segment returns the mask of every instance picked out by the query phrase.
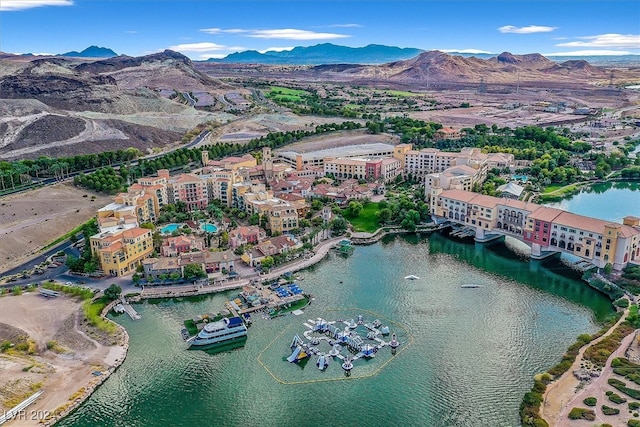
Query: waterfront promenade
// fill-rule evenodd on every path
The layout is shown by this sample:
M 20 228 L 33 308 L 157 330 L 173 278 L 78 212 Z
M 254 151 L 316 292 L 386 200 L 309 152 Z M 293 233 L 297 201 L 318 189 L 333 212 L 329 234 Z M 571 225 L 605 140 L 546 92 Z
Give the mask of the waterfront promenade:
M 313 255 L 307 258 L 300 258 L 291 262 L 273 269 L 267 273 L 261 274 L 257 273 L 218 283 L 209 285 L 162 286 L 145 287 L 139 296 L 128 299 L 132 302 L 150 298 L 167 298 L 183 296 L 203 295 L 205 294 L 221 292 L 228 290 L 237 289 L 250 284 L 255 280 L 265 281 L 277 278 L 287 272 L 295 272 L 306 268 L 322 260 L 327 254 L 338 242 L 345 238 L 341 236 L 323 241 L 315 247 Z

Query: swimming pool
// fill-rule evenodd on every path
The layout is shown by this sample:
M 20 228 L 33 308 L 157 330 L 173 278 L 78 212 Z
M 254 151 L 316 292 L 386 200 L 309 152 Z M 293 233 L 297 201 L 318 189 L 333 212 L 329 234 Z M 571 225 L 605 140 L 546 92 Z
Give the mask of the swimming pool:
M 518 180 L 524 183 L 528 181 L 528 176 L 526 175 L 512 175 L 511 179 L 514 180 Z
M 182 224 L 175 223 L 171 223 L 165 226 L 160 229 L 161 234 L 170 234 L 182 226 Z
M 208 223 L 201 223 L 200 227 L 203 231 L 213 233 L 217 232 L 217 228 L 215 225 Z

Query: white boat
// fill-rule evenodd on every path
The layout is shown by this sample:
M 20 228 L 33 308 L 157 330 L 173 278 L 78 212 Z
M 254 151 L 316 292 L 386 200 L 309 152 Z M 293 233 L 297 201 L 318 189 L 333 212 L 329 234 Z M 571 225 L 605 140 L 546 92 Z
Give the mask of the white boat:
M 460 286 L 462 287 L 460 288 L 478 288 L 483 287 L 483 285 L 477 284 L 465 284 Z
M 419 277 L 414 275 L 407 275 L 409 276 L 405 276 L 404 279 L 412 280 L 416 280 L 420 278 Z
M 223 342 L 246 336 L 247 334 L 247 328 L 240 317 L 232 317 L 230 318 L 224 318 L 218 321 L 206 324 L 202 330 L 195 336 L 187 340 L 189 347 L 200 346 L 206 346 Z

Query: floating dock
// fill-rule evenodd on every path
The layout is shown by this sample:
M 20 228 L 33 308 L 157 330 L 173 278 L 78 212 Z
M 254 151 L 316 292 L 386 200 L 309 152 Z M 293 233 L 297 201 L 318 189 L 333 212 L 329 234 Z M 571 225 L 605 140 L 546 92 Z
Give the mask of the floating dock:
M 382 338 L 389 334 L 389 326 L 383 326 L 378 319 L 370 323 L 365 322 L 362 315 L 358 315 L 357 319 L 328 321 L 322 318 L 310 319 L 303 323 L 308 330 L 302 334 L 307 341 L 303 340 L 298 334 L 294 336 L 290 346 L 292 350 L 291 355 L 286 359 L 290 362 L 294 363 L 313 355 L 318 356 L 317 364 L 319 369 L 323 370 L 327 368 L 331 358 L 339 359 L 345 374 L 349 375 L 355 361 L 362 358 L 373 358 L 380 349 L 389 346 L 394 354 L 395 350 L 400 344 L 396 338 L 396 333 L 392 334 L 390 342 Z M 320 351 L 319 347 L 323 341 L 332 348 L 329 352 Z M 366 334 L 362 336 L 358 332 L 358 328 Z M 346 355 L 342 354 L 343 347 L 347 349 Z
M 121 305 L 124 311 L 125 312 L 129 315 L 132 320 L 139 320 L 142 318 L 141 317 L 136 311 L 126 300 L 126 299 L 122 298 L 120 304 L 117 305 Z

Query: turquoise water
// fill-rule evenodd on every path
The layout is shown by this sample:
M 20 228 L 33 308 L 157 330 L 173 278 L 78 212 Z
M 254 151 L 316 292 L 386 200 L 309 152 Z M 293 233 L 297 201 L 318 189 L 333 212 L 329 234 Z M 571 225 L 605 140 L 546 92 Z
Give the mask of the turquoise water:
M 161 228 L 161 230 L 160 230 L 162 234 L 170 234 L 172 233 L 179 228 L 182 227 L 183 224 L 171 223 Z
M 610 301 L 577 279 L 568 275 L 562 265 L 554 261 L 549 264 L 521 259 L 502 244 L 461 243 L 437 234 L 386 238 L 377 244 L 357 247 L 352 256 L 333 254 L 303 273 L 305 280 L 299 284 L 315 298 L 303 316 L 287 316 L 268 321 L 255 316 L 244 347 L 216 354 L 185 350 L 179 331 L 184 318 L 223 308 L 224 301 L 237 295 L 237 291 L 194 299 L 147 302 L 136 307 L 143 319 L 135 322 L 122 315 L 115 319 L 130 331 L 130 351 L 125 363 L 77 411 L 59 424 L 63 426 L 287 426 L 294 425 L 317 426 L 335 425 L 356 426 L 398 425 L 417 426 L 519 426 L 518 410 L 523 394 L 531 388 L 533 375 L 553 366 L 579 334 L 597 331 L 597 323 L 612 312 Z M 370 312 L 399 325 L 414 340 L 395 356 L 383 355 L 378 363 L 389 362 L 373 377 L 344 379 L 335 363 L 321 374 L 312 362 L 303 367 L 285 362 L 293 334 L 304 332 L 304 321 L 321 317 L 330 318 L 334 313 Z M 459 286 L 470 283 L 481 284 L 482 288 L 464 289 Z M 281 384 L 274 377 L 291 382 L 299 379 L 303 384 Z M 364 375 L 375 371 L 366 365 L 358 371 Z M 404 280 L 406 275 L 417 275 L 420 280 Z M 333 381 L 305 382 L 316 379 Z
M 208 223 L 201 223 L 200 227 L 203 231 L 213 233 L 217 232 L 217 228 L 215 225 Z
M 620 182 L 608 182 L 595 184 L 587 188 L 565 200 L 546 204 L 548 206 L 559 208 L 578 214 L 621 223 L 625 216 L 640 216 L 640 182 L 635 182 L 624 181 Z

